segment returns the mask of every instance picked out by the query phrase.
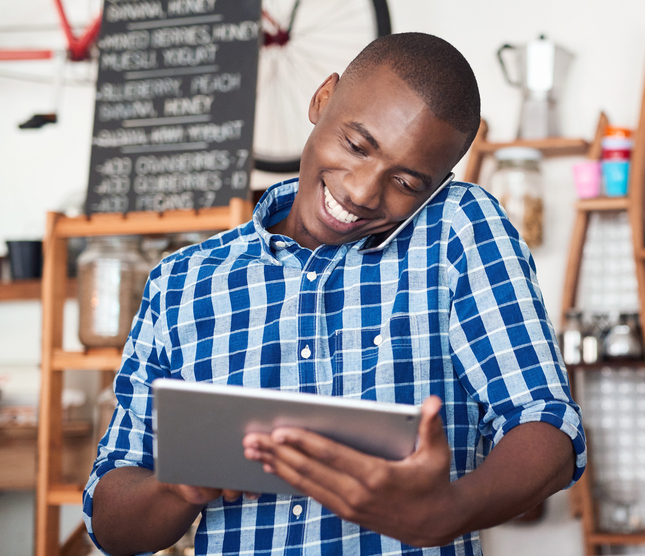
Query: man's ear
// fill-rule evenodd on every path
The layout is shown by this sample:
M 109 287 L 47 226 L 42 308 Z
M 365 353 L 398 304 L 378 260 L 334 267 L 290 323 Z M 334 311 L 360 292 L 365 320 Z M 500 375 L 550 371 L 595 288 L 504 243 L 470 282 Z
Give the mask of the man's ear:
M 339 80 L 339 73 L 333 73 L 318 87 L 311 100 L 308 113 L 310 122 L 315 125 L 319 119 L 328 101 L 331 97 L 336 87 Z

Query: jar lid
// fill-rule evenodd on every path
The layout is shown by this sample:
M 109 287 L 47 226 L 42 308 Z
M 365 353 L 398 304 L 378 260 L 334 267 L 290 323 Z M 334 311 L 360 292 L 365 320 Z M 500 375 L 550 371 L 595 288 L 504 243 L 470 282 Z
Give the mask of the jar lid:
M 632 134 L 632 130 L 628 128 L 613 126 L 608 126 L 605 128 L 604 137 L 625 138 L 629 138 Z
M 500 161 L 516 160 L 521 161 L 540 161 L 542 158 L 542 154 L 539 150 L 527 147 L 505 147 L 495 151 L 495 158 Z

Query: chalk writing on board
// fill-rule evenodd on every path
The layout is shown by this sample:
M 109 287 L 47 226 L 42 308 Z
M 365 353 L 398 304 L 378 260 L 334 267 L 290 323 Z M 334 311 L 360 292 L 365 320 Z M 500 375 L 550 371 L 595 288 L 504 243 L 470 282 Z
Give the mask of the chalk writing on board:
M 110 0 L 105 7 L 100 38 L 97 88 L 86 212 L 161 211 L 227 205 L 232 197 L 247 197 L 251 165 L 259 41 L 261 37 L 260 0 L 184 0 L 128 1 Z

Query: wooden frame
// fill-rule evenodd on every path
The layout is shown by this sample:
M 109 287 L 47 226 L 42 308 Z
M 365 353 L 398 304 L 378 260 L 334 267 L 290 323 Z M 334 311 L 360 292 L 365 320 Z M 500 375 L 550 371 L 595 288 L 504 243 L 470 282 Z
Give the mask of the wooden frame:
M 627 211 L 631 229 L 637 281 L 641 327 L 645 345 L 645 329 L 643 325 L 643 315 L 645 315 L 645 239 L 643 221 L 645 213 L 644 205 L 645 175 L 645 87 L 644 87 L 640 110 L 640 116 L 634 139 L 634 143 L 630 169 L 628 196 L 615 198 L 603 197 L 578 201 L 576 205 L 576 216 L 571 240 L 562 301 L 562 323 L 568 310 L 575 308 L 583 251 L 590 215 L 595 212 L 610 211 Z M 590 555 L 600 554 L 602 545 L 634 545 L 645 544 L 645 532 L 629 534 L 608 533 L 599 530 L 598 521 L 598 509 L 593 496 L 593 466 L 588 462 L 587 470 L 580 480 L 571 490 L 574 514 L 582 518 L 585 554 Z M 589 150 L 588 158 L 598 160 L 601 156 L 601 139 L 608 124 L 607 117 L 601 114 L 594 142 Z M 575 373 L 584 370 L 584 365 L 569 368 L 572 385 Z
M 164 213 L 95 214 L 91 218 L 83 217 L 69 218 L 57 213 L 48 213 L 44 251 L 44 263 L 42 285 L 42 343 L 41 386 L 39 412 L 36 508 L 36 556 L 57 556 L 61 554 L 76 554 L 86 545 L 79 541 L 79 529 L 61 549 L 59 537 L 60 505 L 80 504 L 84 484 L 64 484 L 62 470 L 62 453 L 63 449 L 62 404 L 63 375 L 65 370 L 97 370 L 112 373 L 120 367 L 121 355 L 119 349 L 95 349 L 82 352 L 66 352 L 63 348 L 63 312 L 67 290 L 67 239 L 74 237 L 86 237 L 106 235 L 130 235 L 163 234 L 177 232 L 226 230 L 248 221 L 252 214 L 252 204 L 245 200 L 233 197 L 229 206 L 204 209 L 198 212 L 184 211 L 171 211 Z
M 612 211 L 627 211 L 632 231 L 641 320 L 645 314 L 645 231 L 644 226 L 645 202 L 645 92 L 644 88 L 638 125 L 634 138 L 634 146 L 631 162 L 628 193 L 626 197 L 602 197 L 579 200 L 575 206 L 576 213 L 570 245 L 563 292 L 561 318 L 563 323 L 568 310 L 575 308 L 583 251 L 590 215 L 595 212 Z M 464 177 L 464 181 L 477 182 L 480 176 L 484 159 L 500 148 L 515 146 L 531 147 L 540 150 L 545 157 L 583 155 L 590 159 L 597 160 L 601 158 L 601 141 L 608 124 L 607 116 L 601 112 L 592 143 L 579 139 L 553 138 L 529 141 L 525 140 L 502 143 L 487 142 L 488 126 L 483 119 L 480 128 L 471 148 Z M 589 463 L 586 471 L 570 492 L 572 513 L 582 521 L 585 555 L 599 554 L 602 545 L 634 545 L 645 544 L 645 533 L 629 534 L 608 533 L 599 530 L 596 505 L 593 495 L 593 466 Z M 585 367 L 579 366 L 568 369 L 573 389 L 574 374 Z M 645 345 L 645 323 L 640 323 Z

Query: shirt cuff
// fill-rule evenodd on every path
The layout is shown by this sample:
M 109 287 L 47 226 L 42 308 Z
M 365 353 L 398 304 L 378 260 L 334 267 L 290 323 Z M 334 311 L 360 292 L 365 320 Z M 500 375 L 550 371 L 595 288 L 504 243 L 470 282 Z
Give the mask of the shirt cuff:
M 585 469 L 587 461 L 587 453 L 585 436 L 581 421 L 577 413 L 569 406 L 561 402 L 547 402 L 546 406 L 538 411 L 526 409 L 508 418 L 497 430 L 494 436 L 493 442 L 495 446 L 510 430 L 519 425 L 530 422 L 544 422 L 552 425 L 567 435 L 571 439 L 576 456 L 574 473 L 572 479 L 565 489 L 570 488 L 582 475 Z

